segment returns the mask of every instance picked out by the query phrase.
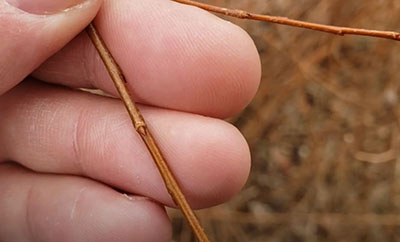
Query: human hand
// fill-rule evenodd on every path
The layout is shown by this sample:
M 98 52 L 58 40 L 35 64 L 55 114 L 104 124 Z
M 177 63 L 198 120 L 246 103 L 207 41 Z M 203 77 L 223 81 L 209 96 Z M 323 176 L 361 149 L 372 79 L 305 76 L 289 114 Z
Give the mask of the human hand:
M 97 53 L 85 33 L 78 34 L 95 16 L 101 4 L 101 0 L 89 0 L 62 13 L 61 9 L 79 4 L 82 0 L 6 0 L 28 12 L 22 11 L 0 0 L 0 159 L 0 237 L 0 241 L 22 242 L 27 241 L 60 242 L 99 241 L 170 241 L 171 227 L 163 206 L 174 206 L 151 158 L 139 136 L 134 133 L 128 116 L 120 100 L 86 93 L 72 88 L 97 88 L 117 97 L 116 91 Z M 105 0 L 96 18 L 95 23 L 124 72 L 134 99 L 141 103 L 141 110 L 160 145 L 190 204 L 195 208 L 204 208 L 225 202 L 241 189 L 247 178 L 250 165 L 250 154 L 245 140 L 234 127 L 218 118 L 226 118 L 240 111 L 254 95 L 260 78 L 260 65 L 257 52 L 251 39 L 239 28 L 204 11 L 165 0 Z M 112 188 L 132 194 L 129 199 Z

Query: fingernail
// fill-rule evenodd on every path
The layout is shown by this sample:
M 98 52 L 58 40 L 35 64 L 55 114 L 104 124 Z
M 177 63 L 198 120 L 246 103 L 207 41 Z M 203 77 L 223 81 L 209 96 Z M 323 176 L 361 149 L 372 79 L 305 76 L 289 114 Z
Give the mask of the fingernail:
M 80 4 L 86 0 L 6 0 L 9 4 L 21 10 L 32 14 L 45 15 L 53 14 L 64 11 L 73 7 Z

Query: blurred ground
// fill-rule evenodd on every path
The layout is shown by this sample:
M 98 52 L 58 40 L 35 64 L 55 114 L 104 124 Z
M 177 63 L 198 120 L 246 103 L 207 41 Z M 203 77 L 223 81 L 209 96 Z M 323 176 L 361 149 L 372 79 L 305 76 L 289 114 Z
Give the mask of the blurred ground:
M 254 39 L 261 55 L 263 66 L 262 84 L 256 98 L 242 114 L 230 120 L 243 132 L 252 150 L 253 166 L 249 181 L 244 190 L 228 204 L 198 212 L 213 241 L 264 241 L 295 242 L 300 241 L 383 242 L 400 241 L 400 105 L 399 101 L 400 83 L 400 43 L 395 41 L 353 36 L 341 37 L 318 32 L 271 24 L 226 18 L 245 28 Z M 353 1 L 337 0 L 273 0 L 269 1 L 255 0 L 210 0 L 204 2 L 261 13 L 286 16 L 292 18 L 334 25 L 400 31 L 400 1 L 364 0 Z M 194 241 L 190 231 L 178 212 L 171 212 L 174 224 L 175 240 L 183 242 Z

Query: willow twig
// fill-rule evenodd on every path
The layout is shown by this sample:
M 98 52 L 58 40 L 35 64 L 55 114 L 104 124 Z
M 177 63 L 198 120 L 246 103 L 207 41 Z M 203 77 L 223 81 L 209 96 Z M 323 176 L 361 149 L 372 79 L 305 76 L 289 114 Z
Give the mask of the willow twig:
M 265 15 L 257 14 L 237 9 L 229 9 L 207 4 L 189 0 L 173 0 L 173 1 L 201 8 L 208 11 L 242 19 L 247 19 L 256 20 L 297 27 L 309 29 L 340 35 L 361 35 L 382 38 L 390 39 L 400 41 L 400 33 L 391 31 L 383 31 L 363 29 L 358 28 L 340 27 L 336 26 L 313 23 L 298 20 L 294 20 L 286 17 Z
M 143 140 L 152 156 L 153 159 L 159 170 L 168 191 L 175 203 L 178 205 L 199 242 L 210 242 L 207 237 L 196 216 L 187 201 L 178 184 L 165 159 L 144 120 L 139 110 L 132 99 L 126 85 L 126 80 L 119 66 L 114 59 L 93 23 L 91 23 L 86 29 L 87 32 L 103 61 L 128 112 L 134 127 Z

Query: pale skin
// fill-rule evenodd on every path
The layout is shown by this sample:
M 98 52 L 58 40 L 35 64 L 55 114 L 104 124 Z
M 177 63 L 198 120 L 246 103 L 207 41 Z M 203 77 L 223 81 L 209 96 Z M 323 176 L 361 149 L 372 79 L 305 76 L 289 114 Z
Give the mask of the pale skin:
M 81 32 L 95 17 L 95 23 L 126 76 L 131 91 L 156 138 L 191 205 L 195 208 L 206 208 L 228 201 L 242 188 L 248 176 L 250 167 L 250 153 L 245 140 L 236 128 L 221 120 L 237 113 L 247 105 L 257 90 L 261 73 L 258 54 L 253 42 L 243 30 L 202 10 L 165 0 L 89 0 L 67 11 L 48 12 L 44 15 L 27 4 L 18 6 L 31 13 L 24 12 L 0 0 L 0 159 L 0 241 L 50 241 L 105 241 L 171 241 L 171 225 L 163 207 L 173 205 L 157 170 L 140 138 L 133 130 L 121 100 L 84 93 L 71 88 L 97 88 L 116 97 L 116 91 L 86 33 Z M 78 0 L 59 0 L 57 4 L 69 7 L 78 4 Z M 131 195 L 125 197 L 120 191 Z

